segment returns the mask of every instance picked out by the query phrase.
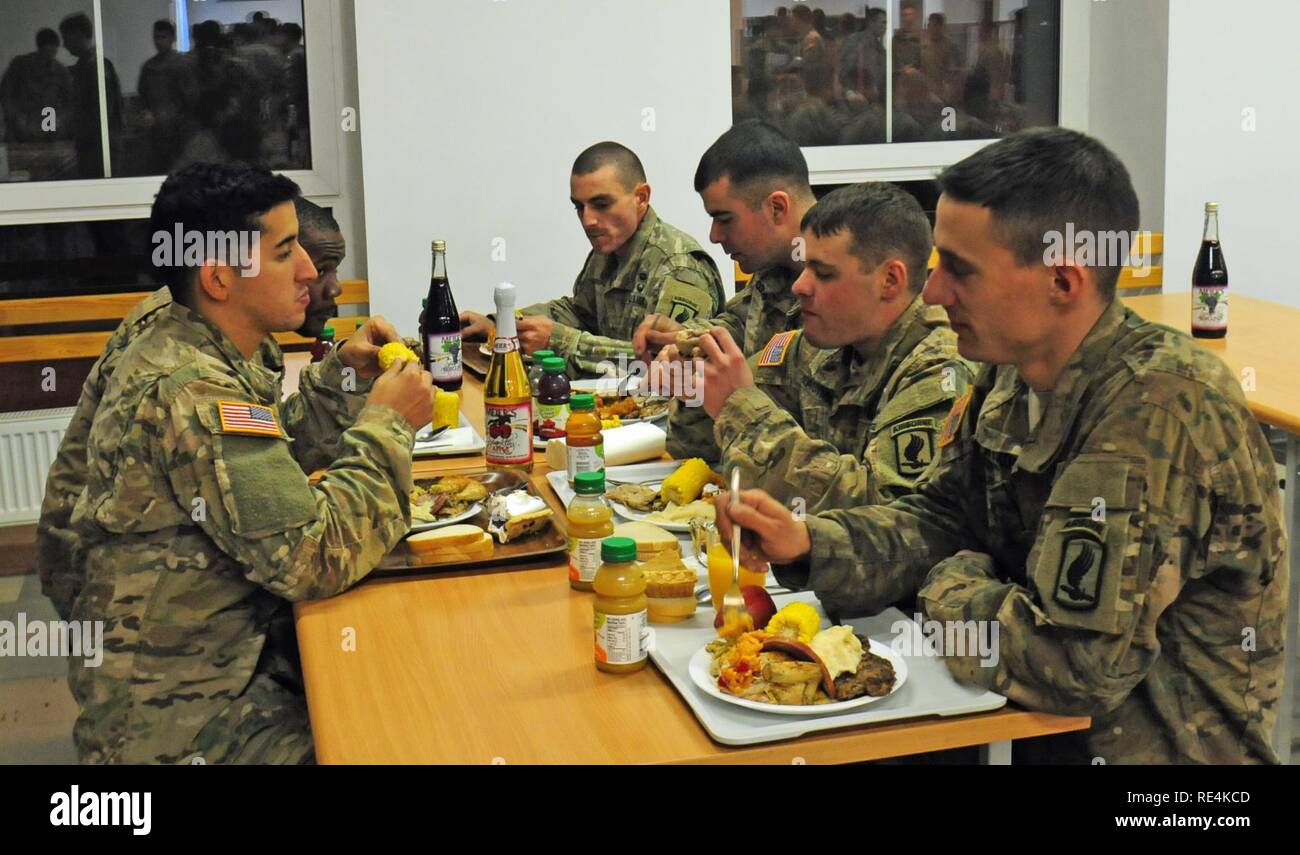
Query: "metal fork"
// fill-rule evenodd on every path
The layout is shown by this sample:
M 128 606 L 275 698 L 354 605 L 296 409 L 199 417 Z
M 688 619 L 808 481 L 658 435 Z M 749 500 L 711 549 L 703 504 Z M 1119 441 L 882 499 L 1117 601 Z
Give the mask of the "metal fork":
M 732 518 L 732 547 L 731 552 L 733 571 L 731 584 L 724 594 L 722 606 L 723 620 L 723 630 L 740 628 L 744 632 L 753 628 L 753 620 L 747 609 L 738 578 L 740 562 L 740 550 L 741 530 Z M 737 466 L 732 469 L 730 482 L 731 490 L 730 508 L 733 510 L 739 507 L 740 472 Z

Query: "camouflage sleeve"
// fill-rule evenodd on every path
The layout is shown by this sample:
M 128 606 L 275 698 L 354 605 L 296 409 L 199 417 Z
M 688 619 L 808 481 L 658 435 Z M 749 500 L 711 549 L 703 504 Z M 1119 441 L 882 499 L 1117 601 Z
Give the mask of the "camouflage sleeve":
M 656 282 L 651 282 L 646 304 L 653 306 L 652 312 L 670 317 L 674 321 L 683 324 L 698 318 L 705 319 L 713 317 L 723 305 L 724 298 L 720 278 L 711 258 L 706 255 L 703 260 L 689 255 L 689 263 L 674 267 Z
M 943 449 L 938 463 L 918 482 L 915 491 L 887 505 L 865 506 L 834 510 L 806 517 L 811 546 L 810 556 L 800 564 L 774 568 L 778 579 L 786 586 L 811 589 L 830 612 L 843 617 L 875 614 L 890 605 L 916 595 L 926 574 L 938 561 L 964 549 L 981 547 L 988 534 L 974 527 L 984 514 L 983 495 L 973 437 L 968 437 Z
M 299 377 L 299 392 L 286 398 L 280 408 L 286 432 L 293 438 L 292 451 L 304 471 L 309 473 L 326 466 L 343 452 L 341 436 L 354 423 L 365 403 L 366 396 L 374 380 L 361 378 L 343 365 L 335 348 L 322 361 L 305 367 Z
M 667 433 L 666 450 L 670 456 L 676 459 L 699 457 L 711 463 L 721 460 L 722 454 L 714 439 L 714 423 L 702 406 L 690 406 L 684 401 L 674 400 L 671 406 Z
M 950 669 L 962 681 L 997 691 L 1033 710 L 1094 716 L 1116 709 L 1145 677 L 1162 650 L 1156 624 L 1188 582 L 1215 573 L 1225 597 L 1258 595 L 1260 615 L 1268 616 L 1263 590 L 1281 563 L 1284 550 L 1279 514 L 1270 526 L 1268 507 L 1277 503 L 1261 487 L 1274 475 L 1262 438 L 1255 449 L 1248 440 L 1249 416 L 1203 400 L 1195 405 L 1200 447 L 1181 417 L 1136 389 L 1115 404 L 1054 482 L 1024 574 L 1027 586 L 1000 580 L 989 557 L 961 554 L 941 563 L 931 571 L 919 596 L 929 616 L 939 620 L 997 621 L 1000 636 L 998 661 L 981 667 L 979 657 L 946 657 Z M 1235 659 L 1228 671 L 1247 673 L 1251 655 L 1243 652 L 1241 620 L 1205 613 L 1192 616 L 1208 663 L 1222 656 Z
M 284 438 L 224 432 L 217 411 L 217 400 L 240 400 L 231 389 L 216 381 L 195 380 L 185 386 L 161 415 L 161 461 L 178 502 L 221 550 L 240 564 L 245 578 L 289 601 L 326 597 L 341 592 L 365 576 L 408 531 L 413 433 L 403 418 L 389 407 L 367 405 L 340 438 L 341 452 L 315 487 L 311 486 Z
M 116 332 L 104 355 L 91 367 L 69 425 L 65 431 L 48 474 L 36 534 L 37 565 L 43 594 L 49 598 L 62 619 L 68 620 L 75 600 L 84 582 L 80 537 L 70 524 L 73 508 L 86 483 L 88 442 L 91 425 L 104 389 L 106 373 L 111 375 L 111 363 L 115 362 L 121 346 L 113 347 Z

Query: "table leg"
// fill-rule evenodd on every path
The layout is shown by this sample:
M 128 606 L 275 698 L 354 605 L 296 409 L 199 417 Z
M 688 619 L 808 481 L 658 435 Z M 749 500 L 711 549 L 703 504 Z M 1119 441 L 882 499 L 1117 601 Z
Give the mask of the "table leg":
M 1012 740 L 1006 740 L 980 745 L 980 765 L 1012 765 Z
M 1300 479 L 1296 476 L 1300 468 L 1300 438 L 1288 433 L 1286 440 L 1286 466 L 1285 517 L 1287 521 L 1290 582 L 1289 601 L 1286 622 L 1285 660 L 1281 699 L 1276 730 L 1275 747 L 1282 763 L 1289 764 L 1291 759 L 1292 721 L 1297 674 L 1297 655 L 1300 651 L 1297 620 L 1300 609 L 1300 515 L 1300 502 L 1296 499 L 1300 490 Z

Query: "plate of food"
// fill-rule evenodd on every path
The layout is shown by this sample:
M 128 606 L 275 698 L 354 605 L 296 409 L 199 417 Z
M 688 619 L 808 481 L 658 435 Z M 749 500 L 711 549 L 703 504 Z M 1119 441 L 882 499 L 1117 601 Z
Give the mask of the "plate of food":
M 614 422 L 605 426 L 610 427 L 642 421 L 661 421 L 668 418 L 670 399 L 652 396 L 632 395 L 598 395 L 596 397 L 596 413 L 603 423 Z
M 448 475 L 417 483 L 410 492 L 412 526 L 409 532 L 414 533 L 455 524 L 471 518 L 483 510 L 482 502 L 488 498 L 489 490 L 482 481 L 460 475 Z
M 651 523 L 670 531 L 686 533 L 690 531 L 691 519 L 716 520 L 716 515 L 713 500 L 722 482 L 721 476 L 713 472 L 701 458 L 694 458 L 686 461 L 664 480 L 645 483 L 613 484 L 607 488 L 606 496 L 615 512 L 626 519 Z
M 781 715 L 825 715 L 855 709 L 894 694 L 907 680 L 907 666 L 903 657 L 889 646 L 855 633 L 851 626 L 835 626 L 818 630 L 821 618 L 809 604 L 796 601 L 777 612 L 764 629 L 746 632 L 731 640 L 719 637 L 696 652 L 688 663 L 689 678 L 705 693 L 719 701 L 762 712 Z

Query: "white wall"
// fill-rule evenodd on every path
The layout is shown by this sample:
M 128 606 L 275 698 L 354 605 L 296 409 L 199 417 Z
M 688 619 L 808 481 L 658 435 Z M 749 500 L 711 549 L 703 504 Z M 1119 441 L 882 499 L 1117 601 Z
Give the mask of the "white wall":
M 1169 0 L 1125 0 L 1121 3 L 1092 3 L 1090 13 L 1089 124 L 1086 130 L 1113 150 L 1128 168 L 1140 201 L 1142 230 L 1160 231 L 1164 228 L 1165 160 Z
M 492 286 L 505 280 L 516 284 L 521 304 L 567 294 L 589 248 L 568 200 L 568 175 L 574 157 L 587 145 L 606 138 L 621 141 L 641 155 L 652 189 L 652 204 L 660 215 L 707 245 L 708 220 L 691 183 L 700 154 L 730 123 L 729 4 L 683 0 L 627 3 L 622 0 L 550 0 L 540 3 L 469 0 L 389 0 L 355 7 L 370 308 L 394 320 L 404 333 L 414 334 L 419 304 L 428 284 L 431 238 L 447 239 L 450 280 L 461 309 L 490 310 Z M 506 261 L 492 261 L 493 238 L 505 239 Z M 728 284 L 731 263 L 711 245 Z M 643 109 L 654 110 L 654 130 L 643 130 Z
M 1211 0 L 1178 0 L 1170 3 L 1165 206 L 1165 290 L 1188 290 L 1202 229 L 1204 202 L 1220 201 L 1221 237 L 1233 292 L 1300 307 L 1300 292 L 1288 257 L 1296 242 L 1295 198 L 1300 197 L 1300 111 L 1295 107 L 1300 80 L 1295 34 L 1300 28 L 1300 5 L 1290 0 L 1255 0 L 1230 6 Z M 1243 129 L 1243 110 L 1255 111 L 1256 130 Z

